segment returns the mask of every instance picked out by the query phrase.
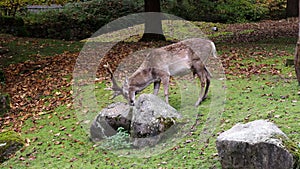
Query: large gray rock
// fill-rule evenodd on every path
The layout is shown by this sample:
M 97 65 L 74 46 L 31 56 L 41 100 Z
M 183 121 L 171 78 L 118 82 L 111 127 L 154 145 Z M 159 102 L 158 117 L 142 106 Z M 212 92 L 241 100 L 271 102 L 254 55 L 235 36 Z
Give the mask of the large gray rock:
M 132 121 L 131 126 L 131 136 L 133 139 L 133 145 L 136 147 L 154 146 L 161 138 L 161 133 L 163 133 L 167 130 L 172 126 L 175 125 L 175 121 L 181 117 L 181 116 L 176 109 L 167 104 L 157 96 L 150 94 L 142 94 L 138 99 L 136 103 L 134 108 Z
M 139 148 L 147 146 L 153 146 L 157 144 L 162 138 L 162 134 L 171 127 L 175 125 L 175 121 L 182 117 L 174 108 L 167 104 L 157 96 L 150 94 L 142 94 L 137 100 L 135 106 L 129 106 L 128 104 L 119 102 L 111 104 L 106 108 L 101 111 L 94 120 L 90 128 L 90 135 L 92 140 L 96 142 L 101 140 L 107 137 L 115 135 L 119 127 L 122 127 L 126 130 L 130 132 L 131 140 L 133 146 Z
M 224 132 L 218 136 L 216 144 L 217 144 L 218 153 L 221 161 L 222 168 L 225 169 L 268 169 L 291 169 L 293 166 L 293 157 L 291 153 L 284 148 L 282 140 L 288 137 L 274 124 L 270 122 L 263 120 L 258 120 L 244 124 L 237 124 L 229 130 Z
M 91 139 L 95 142 L 99 141 L 107 137 L 115 135 L 119 127 L 123 127 L 124 129 L 128 131 L 130 130 L 131 120 L 131 113 L 130 106 L 127 104 L 119 102 L 110 105 L 106 108 L 103 109 L 97 116 L 92 123 L 90 129 L 90 135 Z

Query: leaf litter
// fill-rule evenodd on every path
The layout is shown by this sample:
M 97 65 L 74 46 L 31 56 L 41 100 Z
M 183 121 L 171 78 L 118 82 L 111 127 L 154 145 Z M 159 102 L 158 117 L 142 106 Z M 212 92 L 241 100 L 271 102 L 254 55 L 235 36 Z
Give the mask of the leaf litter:
M 8 66 L 3 69 L 6 79 L 5 86 L 1 85 L 1 89 L 10 95 L 11 109 L 0 118 L 0 132 L 8 127 L 20 133 L 23 124 L 27 119 L 32 117 L 37 119 L 41 116 L 47 114 L 50 120 L 52 115 L 51 115 L 58 106 L 64 105 L 68 105 L 68 109 L 72 107 L 72 93 L 71 89 L 72 83 L 72 75 L 75 63 L 79 53 L 71 53 L 67 51 L 62 54 L 46 57 L 42 57 L 36 56 L 36 61 L 28 61 L 21 63 L 13 64 Z M 229 36 L 221 36 L 212 38 L 212 40 L 217 42 L 218 51 L 225 51 L 219 55 L 221 59 L 227 75 L 239 77 L 250 77 L 254 75 L 268 74 L 275 75 L 280 75 L 281 71 L 276 67 L 276 63 L 271 64 L 248 62 L 241 62 L 245 58 L 252 58 L 257 62 L 263 61 L 266 58 L 277 56 L 287 56 L 291 54 L 286 51 L 274 50 L 271 52 L 258 45 L 253 45 L 248 49 L 236 47 L 231 43 L 250 42 L 281 37 L 297 37 L 298 25 L 298 20 L 296 19 L 293 21 L 265 21 L 258 23 L 231 24 L 223 28 L 224 32 L 229 31 L 234 33 Z M 172 43 L 170 42 L 120 42 L 111 49 L 99 65 L 109 62 L 114 70 L 122 59 L 136 51 L 163 46 Z M 100 81 L 110 79 L 103 66 L 99 66 L 97 73 L 97 77 Z M 243 30 L 254 30 L 243 34 Z M 74 161 L 77 159 L 72 159 L 69 161 Z

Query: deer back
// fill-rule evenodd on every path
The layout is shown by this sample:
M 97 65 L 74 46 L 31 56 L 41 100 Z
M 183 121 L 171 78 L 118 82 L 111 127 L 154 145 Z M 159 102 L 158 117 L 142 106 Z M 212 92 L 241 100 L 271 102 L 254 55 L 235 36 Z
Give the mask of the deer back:
M 187 74 L 191 67 L 192 58 L 191 58 L 193 53 L 189 47 L 185 45 L 181 44 L 179 49 L 177 45 L 171 45 L 167 46 L 170 48 L 161 48 L 153 49 L 148 55 L 142 64 L 139 68 L 133 75 L 134 76 L 143 70 L 149 68 L 154 68 L 155 72 L 164 72 L 170 76 L 174 76 Z

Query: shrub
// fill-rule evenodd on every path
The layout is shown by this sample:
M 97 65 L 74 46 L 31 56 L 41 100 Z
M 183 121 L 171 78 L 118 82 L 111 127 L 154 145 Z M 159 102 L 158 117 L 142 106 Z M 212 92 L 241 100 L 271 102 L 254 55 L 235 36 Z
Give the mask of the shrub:
M 265 16 L 267 12 L 267 8 L 250 0 L 246 1 L 244 0 L 236 0 L 234 1 L 224 1 L 220 2 L 216 8 L 218 17 L 222 22 L 224 22 L 233 23 L 238 22 L 257 21 L 264 17 L 266 17 Z
M 266 18 L 270 19 L 268 18 L 275 19 L 281 19 L 286 17 L 286 11 L 287 1 L 285 0 L 263 0 L 265 5 L 266 5 L 268 9 L 268 13 L 266 17 Z
M 22 18 L 21 17 L 5 16 L 0 16 L 0 26 L 1 24 L 0 31 L 2 33 L 8 33 L 10 34 L 23 36 L 26 35 L 25 27 L 24 26 L 24 22 Z
M 49 38 L 68 39 L 81 39 L 89 37 L 96 31 L 103 26 L 113 20 L 131 13 L 135 13 L 141 11 L 142 7 L 141 4 L 133 1 L 127 0 L 119 1 L 121 0 L 90 0 L 92 1 L 74 3 L 66 4 L 62 10 L 56 11 L 49 11 L 41 13 L 27 15 L 25 19 L 26 23 L 26 27 L 33 37 L 44 37 Z
M 221 0 L 168 0 L 163 3 L 163 11 L 169 13 L 176 15 L 185 19 L 191 20 L 228 23 L 239 22 L 257 21 L 266 18 L 274 18 L 279 19 L 284 17 L 285 10 L 286 6 L 286 0 L 233 0 L 229 1 Z
M 193 0 L 189 1 L 183 0 L 179 1 L 170 1 L 164 5 L 163 6 L 163 11 L 167 13 L 171 13 L 175 15 L 183 18 L 189 20 L 214 21 L 214 15 L 212 15 L 214 12 L 214 7 L 216 6 L 216 2 L 209 0 L 198 0 L 200 1 Z
M 28 3 L 28 0 L 1 0 L 0 3 L 0 15 L 12 16 L 16 16 L 14 15 L 24 6 Z

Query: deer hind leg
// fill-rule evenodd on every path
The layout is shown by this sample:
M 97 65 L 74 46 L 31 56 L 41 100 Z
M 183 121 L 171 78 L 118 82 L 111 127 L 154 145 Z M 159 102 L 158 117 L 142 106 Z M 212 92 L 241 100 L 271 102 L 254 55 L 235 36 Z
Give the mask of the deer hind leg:
M 195 102 L 195 107 L 199 106 L 200 104 L 205 98 L 204 95 L 205 97 L 204 93 L 205 81 L 203 80 L 203 76 L 199 76 L 198 74 L 198 76 L 200 80 L 201 89 L 199 95 L 199 97 L 196 103 Z
M 202 101 L 203 101 L 207 98 L 209 83 L 210 82 L 208 77 L 208 73 L 206 69 L 203 64 L 203 66 L 195 67 L 194 68 L 197 75 L 200 81 L 201 89 L 199 95 L 199 97 L 196 103 L 195 104 L 196 107 L 200 105 Z
M 206 81 L 206 86 L 204 95 L 202 101 L 206 99 L 208 95 L 208 92 L 210 84 L 210 78 L 211 78 L 209 74 L 208 73 L 205 77 Z

